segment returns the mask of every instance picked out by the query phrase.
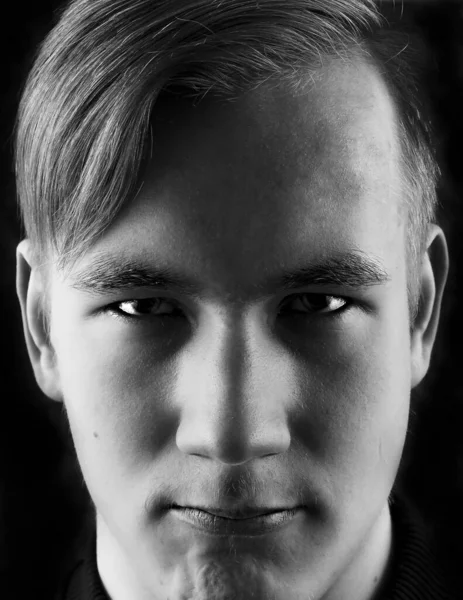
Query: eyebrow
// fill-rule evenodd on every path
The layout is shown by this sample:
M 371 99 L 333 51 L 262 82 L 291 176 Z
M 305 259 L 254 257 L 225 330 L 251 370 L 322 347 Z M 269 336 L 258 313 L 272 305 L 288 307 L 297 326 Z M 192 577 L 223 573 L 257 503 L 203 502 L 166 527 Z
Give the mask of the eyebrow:
M 330 286 L 352 288 L 361 288 L 384 284 L 390 281 L 390 277 L 382 264 L 376 259 L 371 258 L 358 251 L 353 251 L 334 255 L 316 264 L 311 264 L 295 270 L 286 272 L 281 276 L 274 279 L 271 285 L 285 289 L 292 289 L 309 286 Z
M 93 259 L 89 265 L 71 274 L 69 278 L 71 286 L 77 290 L 98 295 L 106 293 L 130 291 L 142 288 L 150 288 L 177 292 L 184 295 L 199 296 L 202 289 L 198 284 L 186 277 L 175 273 L 172 269 L 161 267 L 155 267 L 139 260 L 129 259 L 124 257 L 111 255 L 101 255 Z
M 69 277 L 71 287 L 77 290 L 97 295 L 118 292 L 128 292 L 138 289 L 147 288 L 173 292 L 188 296 L 201 297 L 205 295 L 204 287 L 197 282 L 167 267 L 156 267 L 143 261 L 112 255 L 102 255 L 95 257 L 88 266 L 75 272 Z M 377 259 L 372 258 L 358 251 L 353 251 L 334 255 L 315 263 L 289 270 L 285 270 L 277 276 L 270 277 L 265 283 L 256 284 L 255 289 L 263 296 L 271 290 L 290 290 L 314 286 L 332 286 L 346 288 L 361 288 L 384 284 L 391 280 L 386 270 Z

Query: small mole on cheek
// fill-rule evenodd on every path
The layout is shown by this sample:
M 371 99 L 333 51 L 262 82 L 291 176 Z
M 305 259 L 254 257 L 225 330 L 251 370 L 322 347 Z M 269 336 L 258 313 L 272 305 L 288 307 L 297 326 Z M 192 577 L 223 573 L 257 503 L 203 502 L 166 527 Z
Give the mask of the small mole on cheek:
M 97 432 L 93 432 L 93 436 L 96 438 L 99 438 L 99 434 Z

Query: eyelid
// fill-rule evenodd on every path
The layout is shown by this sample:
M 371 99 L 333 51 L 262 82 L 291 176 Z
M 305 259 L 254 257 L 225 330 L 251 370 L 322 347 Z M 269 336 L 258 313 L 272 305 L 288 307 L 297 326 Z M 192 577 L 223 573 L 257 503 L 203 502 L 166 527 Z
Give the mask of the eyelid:
M 331 315 L 333 316 L 341 313 L 352 307 L 355 303 L 352 298 L 331 293 L 309 292 L 301 292 L 299 293 L 292 294 L 286 298 L 281 305 L 282 309 L 281 312 L 285 312 L 287 310 L 291 311 L 285 307 L 292 301 L 310 296 L 314 297 L 331 298 L 340 300 L 345 304 L 337 309 L 333 310 L 324 311 L 322 309 L 310 311 L 308 308 L 307 312 L 301 311 L 292 311 L 301 314 L 308 314 Z
M 144 319 L 157 317 L 160 318 L 166 318 L 174 316 L 178 316 L 177 311 L 181 311 L 186 314 L 185 309 L 179 301 L 170 297 L 157 295 L 135 298 L 126 298 L 122 300 L 115 301 L 100 308 L 96 312 L 96 314 L 111 314 L 113 317 L 123 319 L 121 320 L 139 321 Z M 121 305 L 133 302 L 141 302 L 144 301 L 159 301 L 160 304 L 166 303 L 172 306 L 175 310 L 173 314 L 165 313 L 161 313 L 158 315 L 132 315 L 120 309 Z
M 184 304 L 171 296 L 156 295 L 137 298 L 127 298 L 113 302 L 99 309 L 96 313 L 110 313 L 113 317 L 128 321 L 139 321 L 151 318 L 167 318 L 178 317 L 178 311 L 191 318 L 190 312 Z M 285 297 L 281 303 L 278 313 L 291 312 L 302 315 L 307 314 L 334 316 L 342 313 L 346 311 L 354 305 L 359 303 L 348 297 L 339 294 L 324 292 L 326 293 L 307 291 L 293 293 Z M 337 309 L 331 311 L 315 310 L 300 311 L 287 309 L 286 306 L 292 301 L 309 296 L 341 299 L 345 304 Z M 150 301 L 166 302 L 176 309 L 172 314 L 167 313 L 156 315 L 132 315 L 119 309 L 121 304 L 142 301 Z
M 157 316 L 162 317 L 171 315 L 171 313 L 162 313 L 150 315 L 151 314 L 143 315 L 145 314 L 138 315 L 134 315 L 121 309 L 122 305 L 125 305 L 133 303 L 139 303 L 148 302 L 153 304 L 155 308 L 158 308 L 164 304 L 166 304 L 172 309 L 177 312 L 178 306 L 174 303 L 161 297 L 151 297 L 153 298 L 139 299 L 135 299 L 127 300 L 117 303 L 116 306 L 122 313 L 135 318 L 140 318 L 144 317 Z M 149 308 L 153 308 L 150 305 Z

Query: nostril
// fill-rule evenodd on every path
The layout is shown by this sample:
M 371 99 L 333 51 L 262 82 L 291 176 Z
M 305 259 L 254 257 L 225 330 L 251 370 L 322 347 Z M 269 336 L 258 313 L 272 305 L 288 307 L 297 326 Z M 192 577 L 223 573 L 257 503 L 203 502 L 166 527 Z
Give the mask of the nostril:
M 230 466 L 236 466 L 244 464 L 254 459 L 275 456 L 288 450 L 290 443 L 290 434 L 285 421 L 269 423 L 262 420 L 256 425 L 243 426 L 223 416 L 203 417 L 199 413 L 195 420 L 189 419 L 182 419 L 177 430 L 176 441 L 177 447 L 182 453 L 194 456 L 211 459 Z

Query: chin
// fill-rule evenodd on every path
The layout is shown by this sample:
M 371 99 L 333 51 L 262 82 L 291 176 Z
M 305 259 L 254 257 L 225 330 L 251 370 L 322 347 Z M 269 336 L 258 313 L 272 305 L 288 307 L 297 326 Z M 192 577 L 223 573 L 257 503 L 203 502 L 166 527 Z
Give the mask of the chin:
M 269 576 L 264 567 L 248 558 L 242 561 L 237 557 L 229 556 L 222 559 L 211 557 L 206 559 L 191 561 L 184 566 L 178 569 L 169 596 L 173 600 L 221 600 L 267 600 L 271 598 L 275 600 L 282 600 L 288 598 L 288 593 Z

